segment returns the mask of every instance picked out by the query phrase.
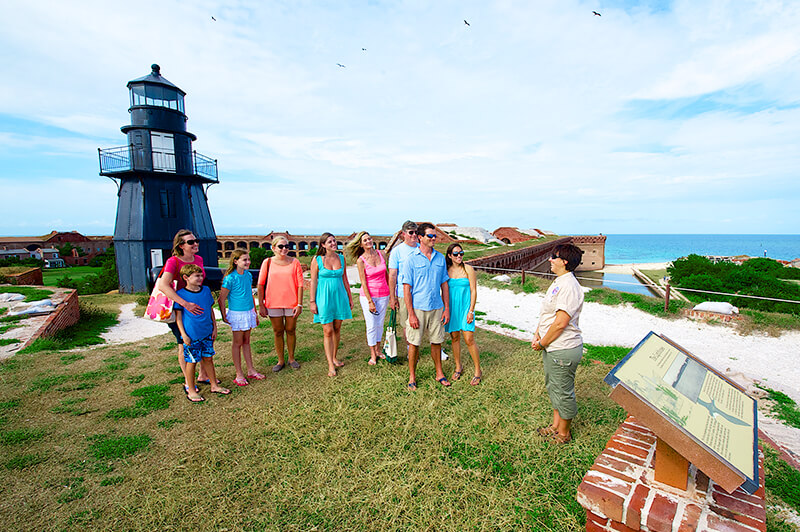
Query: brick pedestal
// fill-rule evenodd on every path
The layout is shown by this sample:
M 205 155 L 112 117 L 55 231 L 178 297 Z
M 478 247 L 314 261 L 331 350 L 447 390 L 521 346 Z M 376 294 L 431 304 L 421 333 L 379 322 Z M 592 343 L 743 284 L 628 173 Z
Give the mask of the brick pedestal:
M 656 443 L 656 435 L 629 416 L 612 437 L 578 488 L 577 500 L 587 511 L 586 531 L 632 531 L 643 530 L 652 532 L 673 531 L 729 531 L 743 532 L 766 531 L 764 489 L 763 454 L 759 461 L 759 490 L 751 496 L 739 488 L 730 495 L 691 464 L 689 471 L 689 481 L 687 490 L 676 489 L 654 480 L 654 467 Z

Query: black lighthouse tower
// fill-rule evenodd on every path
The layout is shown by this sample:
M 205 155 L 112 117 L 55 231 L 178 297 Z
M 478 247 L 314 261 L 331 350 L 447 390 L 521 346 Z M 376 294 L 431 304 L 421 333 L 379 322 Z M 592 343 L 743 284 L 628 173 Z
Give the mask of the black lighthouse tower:
M 197 137 L 186 130 L 187 117 L 184 106 L 185 92 L 160 75 L 160 66 L 154 64 L 149 75 L 129 82 L 131 124 L 120 128 L 127 136 L 127 146 L 99 150 L 100 174 L 114 180 L 118 186 L 118 205 L 114 237 L 120 291 L 124 293 L 141 292 L 148 290 L 148 271 L 162 265 L 171 254 L 172 240 L 177 231 L 184 228 L 192 231 L 200 240 L 200 253 L 206 266 L 217 267 L 217 239 L 207 201 L 207 189 L 212 184 L 218 183 L 217 162 L 192 150 L 192 143 Z

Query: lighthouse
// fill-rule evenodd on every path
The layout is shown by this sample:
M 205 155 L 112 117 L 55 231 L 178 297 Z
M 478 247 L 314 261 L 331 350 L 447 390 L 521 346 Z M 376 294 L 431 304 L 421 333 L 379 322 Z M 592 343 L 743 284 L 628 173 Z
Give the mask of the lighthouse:
M 217 240 L 207 200 L 208 187 L 218 182 L 217 161 L 193 151 L 192 143 L 197 137 L 188 131 L 184 103 L 185 92 L 162 76 L 159 65 L 153 64 L 149 75 L 128 82 L 131 123 L 120 128 L 127 137 L 127 146 L 99 150 L 100 174 L 115 181 L 118 191 L 118 206 L 113 240 L 115 248 L 120 292 L 125 293 L 148 291 L 148 273 L 162 265 L 171 254 L 173 237 L 181 228 L 191 230 L 200 241 L 199 253 L 208 267 L 217 267 Z

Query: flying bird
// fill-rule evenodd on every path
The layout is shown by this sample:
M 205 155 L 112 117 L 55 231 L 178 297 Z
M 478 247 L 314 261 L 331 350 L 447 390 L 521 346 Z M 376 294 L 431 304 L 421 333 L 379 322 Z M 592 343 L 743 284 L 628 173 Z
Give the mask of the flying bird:
M 463 21 L 465 25 L 470 26 L 470 25 L 467 20 L 465 20 Z
M 213 16 L 211 16 L 211 19 L 214 21 L 218 20 Z
M 336 63 L 337 65 L 338 66 L 342 68 L 346 68 L 346 66 L 342 64 L 338 63 Z
M 601 14 L 596 11 L 592 11 L 592 13 L 596 16 L 602 16 Z

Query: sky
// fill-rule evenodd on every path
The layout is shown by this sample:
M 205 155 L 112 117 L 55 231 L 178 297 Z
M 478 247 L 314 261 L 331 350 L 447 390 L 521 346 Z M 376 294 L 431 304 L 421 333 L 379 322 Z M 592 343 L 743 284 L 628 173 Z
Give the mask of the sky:
M 407 219 L 455 223 L 462 226 L 540 228 L 563 234 L 673 233 L 797 234 L 800 188 L 800 1 L 583 1 L 567 0 L 251 1 L 241 0 L 37 1 L 8 0 L 0 20 L 0 205 L 0 234 L 21 236 L 73 230 L 92 235 L 113 235 L 117 199 L 115 182 L 99 175 L 98 150 L 127 144 L 119 128 L 130 123 L 127 81 L 149 74 L 152 62 L 161 65 L 161 74 L 184 91 L 188 130 L 198 136 L 193 149 L 218 161 L 220 182 L 207 190 L 217 234 L 265 234 L 271 231 L 392 234 Z

